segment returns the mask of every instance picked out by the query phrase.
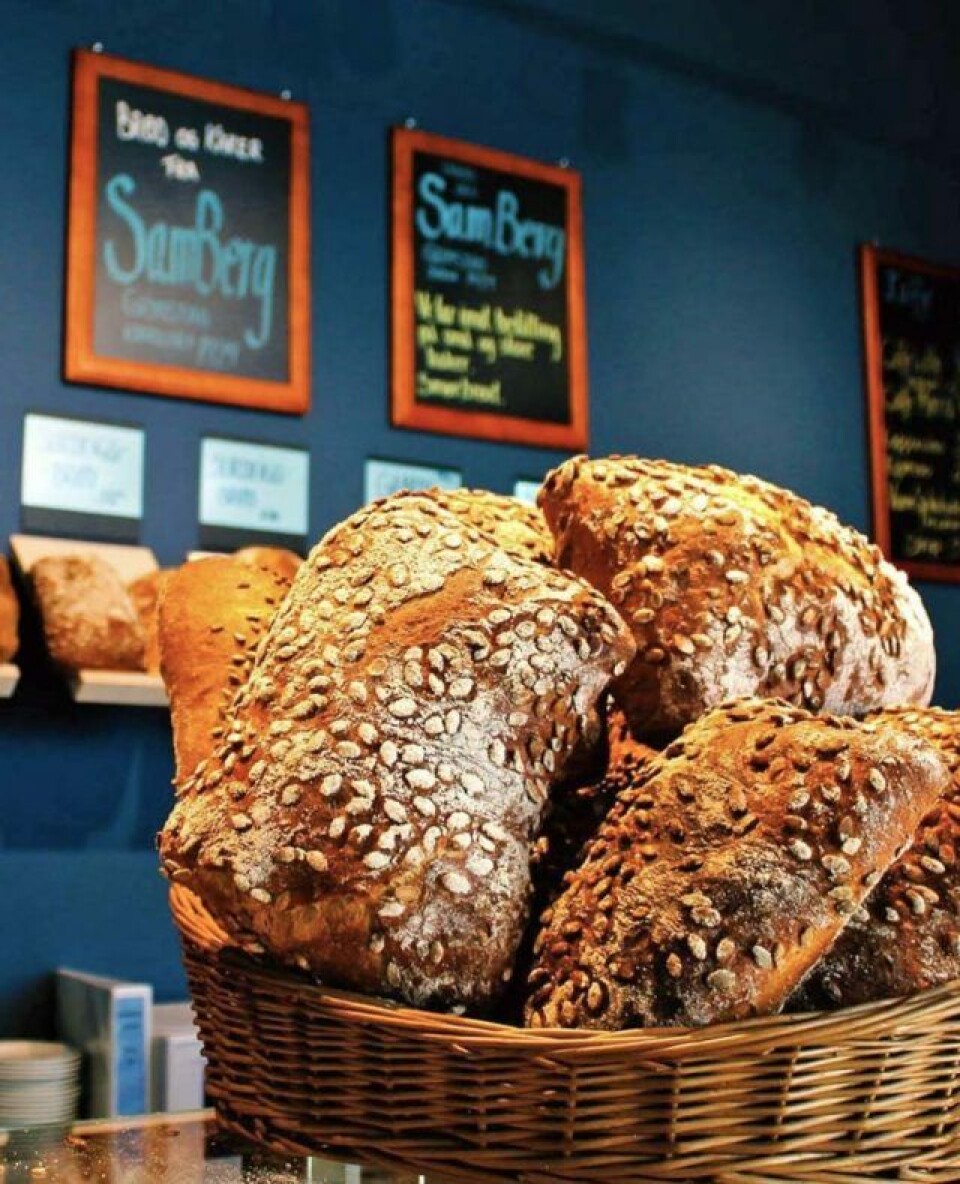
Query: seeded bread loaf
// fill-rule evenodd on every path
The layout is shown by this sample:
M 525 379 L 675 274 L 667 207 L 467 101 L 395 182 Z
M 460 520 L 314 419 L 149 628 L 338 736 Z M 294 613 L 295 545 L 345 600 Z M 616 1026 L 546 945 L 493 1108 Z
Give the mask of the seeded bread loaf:
M 615 769 L 625 764 L 631 765 L 637 762 L 644 762 L 658 754 L 658 749 L 635 737 L 631 731 L 625 715 L 616 705 L 612 704 L 607 714 L 606 727 L 608 758 L 608 769 Z
M 724 699 L 749 696 L 779 697 L 811 709 L 859 715 L 888 706 L 928 704 L 935 671 L 932 629 L 919 598 L 907 581 L 862 535 L 841 525 L 834 515 L 764 481 L 713 466 L 704 468 L 626 457 L 593 460 L 572 458 L 547 476 L 539 500 L 557 543 L 557 563 L 591 582 L 614 603 L 632 629 L 638 645 L 637 657 L 614 691 L 636 733 L 673 733 Z
M 601 825 L 613 807 L 622 788 L 638 775 L 648 762 L 658 756 L 658 750 L 634 739 L 627 730 L 621 713 L 614 709 L 605 721 L 606 738 L 601 748 L 607 760 L 600 772 L 589 781 L 574 780 L 559 787 L 552 795 L 542 843 L 537 854 L 538 901 L 544 905 L 558 893 L 563 876 L 578 865 L 580 855 L 587 843 L 595 837 Z
M 139 671 L 144 669 L 144 637 L 131 601 L 119 576 L 112 566 L 96 554 L 47 555 L 33 564 L 30 574 L 49 653 L 55 662 L 69 670 L 104 669 Z
M 938 747 L 950 770 L 951 778 L 946 794 L 920 826 L 911 848 L 889 868 L 882 880 L 854 916 L 831 951 L 816 965 L 790 1005 L 793 1010 L 822 1009 L 908 995 L 916 991 L 960 978 L 960 755 L 960 713 L 935 709 L 889 711 L 873 718 L 895 722 Z
M 710 711 L 660 755 L 627 776 L 615 806 L 556 904 L 545 913 L 535 948 L 538 960 L 530 976 L 527 1021 L 532 1025 L 616 1029 L 639 1026 L 699 1025 L 775 1012 L 835 939 L 944 790 L 949 774 L 939 752 L 896 723 L 817 717 L 783 703 L 747 700 Z
M 253 565 L 231 556 L 204 558 L 184 565 L 170 576 L 161 599 L 159 618 L 161 671 L 170 696 L 177 783 L 185 781 L 222 741 L 224 714 L 245 680 L 256 648 L 289 588 L 289 580 L 275 570 Z
M 261 645 L 249 680 L 227 715 L 224 738 L 205 767 L 185 783 L 160 841 L 167 874 L 191 888 L 238 943 L 315 972 L 329 983 L 400 997 L 418 1005 L 483 1007 L 508 980 L 530 903 L 530 849 L 540 828 L 546 797 L 598 695 L 632 655 L 633 641 L 619 617 L 599 595 L 580 581 L 508 554 L 427 495 L 402 494 L 366 508 L 338 526 L 312 551 Z
M 0 663 L 7 663 L 15 656 L 19 646 L 19 603 L 12 583 L 8 561 L 5 556 L 0 556 Z
M 145 648 L 144 665 L 147 672 L 158 673 L 160 668 L 159 635 L 159 603 L 163 588 L 170 577 L 172 571 L 158 569 L 146 573 L 127 585 L 127 591 L 141 628 Z
M 554 550 L 553 538 L 540 510 L 516 498 L 481 490 L 456 489 L 429 491 L 437 503 L 489 536 L 505 551 L 519 558 L 527 558 L 543 564 L 551 564 Z
M 238 561 L 275 572 L 287 586 L 292 582 L 303 561 L 301 557 L 289 549 L 264 546 L 251 546 L 238 550 L 233 557 Z

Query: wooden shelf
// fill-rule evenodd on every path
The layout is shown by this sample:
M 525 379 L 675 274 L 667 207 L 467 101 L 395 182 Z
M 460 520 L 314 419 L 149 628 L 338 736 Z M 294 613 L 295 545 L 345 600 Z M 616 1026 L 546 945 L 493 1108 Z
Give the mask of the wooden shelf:
M 106 670 L 83 670 L 70 675 L 69 683 L 74 702 L 88 704 L 105 704 L 136 707 L 167 707 L 169 702 L 163 682 L 159 675 L 146 673 Z
M 10 536 L 11 553 L 22 574 L 28 575 L 37 560 L 46 556 L 87 554 L 97 556 L 112 566 L 125 585 L 158 567 L 154 553 L 147 547 L 92 542 L 30 535 L 15 534 Z
M 20 671 L 17 666 L 10 664 L 0 664 L 0 699 L 6 699 L 12 696 L 18 684 L 20 676 Z
M 150 548 L 26 535 L 11 535 L 11 553 L 21 573 L 28 576 L 34 564 L 41 558 L 52 555 L 94 554 L 111 565 L 125 585 L 158 567 L 155 555 Z M 66 675 L 73 700 L 78 703 L 139 707 L 168 707 L 168 700 L 163 682 L 158 674 L 109 670 L 83 670 Z

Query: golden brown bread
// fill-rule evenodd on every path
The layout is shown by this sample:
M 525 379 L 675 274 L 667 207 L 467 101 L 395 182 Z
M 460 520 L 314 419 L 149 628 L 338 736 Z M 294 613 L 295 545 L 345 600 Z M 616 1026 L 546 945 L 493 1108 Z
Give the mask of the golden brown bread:
M 613 691 L 637 733 L 674 732 L 726 698 L 756 695 L 781 698 L 817 710 L 862 714 L 882 707 L 929 703 L 935 664 L 931 626 L 919 598 L 903 576 L 862 535 L 841 525 L 834 515 L 768 483 L 714 466 L 702 468 L 628 457 L 591 460 L 579 456 L 547 475 L 539 500 L 557 542 L 557 564 L 587 579 L 610 599 L 631 626 L 638 645 L 637 658 Z
M 554 547 L 553 538 L 540 510 L 516 498 L 480 490 L 461 489 L 445 490 L 430 490 L 430 496 L 439 504 L 491 538 L 507 553 L 520 558 L 526 558 L 548 565 L 552 564 Z
M 161 600 L 159 618 L 161 671 L 170 696 L 177 783 L 186 780 L 221 742 L 223 715 L 247 675 L 256 647 L 287 592 L 290 583 L 277 572 L 226 556 L 206 558 L 185 564 L 169 577 Z
M 5 556 L 0 556 L 0 663 L 7 663 L 15 656 L 19 646 L 19 603 L 12 583 L 9 564 Z
M 947 785 L 948 772 L 939 752 L 896 723 L 819 717 L 784 703 L 747 700 L 712 710 L 639 771 L 612 772 L 622 785 L 616 804 L 562 895 L 547 913 L 535 947 L 539 961 L 530 975 L 527 1020 L 531 1025 L 617 1029 L 638 1026 L 698 1025 L 776 1011 L 834 940 Z
M 293 580 L 304 560 L 290 549 L 264 546 L 250 546 L 236 551 L 233 557 L 240 562 L 273 571 L 289 585 Z
M 790 1004 L 793 1010 L 830 1008 L 901 996 L 960 978 L 960 746 L 960 713 L 935 708 L 891 710 L 873 718 L 892 721 L 938 747 L 952 776 L 946 794 L 920 825 L 911 848 L 889 868 L 881 881 L 849 923 L 831 951 L 814 968 Z
M 657 755 L 660 750 L 634 736 L 624 713 L 615 704 L 611 704 L 606 721 L 606 728 L 608 755 L 608 766 L 616 768 L 622 765 L 638 766 Z
M 163 589 L 172 574 L 172 569 L 155 569 L 142 575 L 127 585 L 127 591 L 143 633 L 145 650 L 144 663 L 145 669 L 152 673 L 158 673 L 160 668 L 159 635 L 159 604 Z
M 640 773 L 647 763 L 658 755 L 658 750 L 636 739 L 629 733 L 622 713 L 613 708 L 603 721 L 606 736 L 600 748 L 605 760 L 604 766 L 589 780 L 574 778 L 559 786 L 551 795 L 550 808 L 536 859 L 536 876 L 538 883 L 538 901 L 544 905 L 557 894 L 564 874 L 578 865 L 581 852 L 594 837 L 615 803 L 623 784 Z
M 118 574 L 108 562 L 93 553 L 41 557 L 32 567 L 30 574 L 49 653 L 55 662 L 69 670 L 104 669 L 139 671 L 144 669 L 144 638 L 132 604 Z
M 262 643 L 249 681 L 227 716 L 224 740 L 206 766 L 185 783 L 160 840 L 166 873 L 193 889 L 237 942 L 314 971 L 330 982 L 438 1006 L 484 1006 L 509 978 L 530 901 L 530 848 L 538 832 L 547 795 L 597 697 L 632 655 L 632 638 L 611 607 L 584 583 L 523 559 L 511 557 L 426 494 L 401 494 L 363 509 L 336 528 L 312 551 Z

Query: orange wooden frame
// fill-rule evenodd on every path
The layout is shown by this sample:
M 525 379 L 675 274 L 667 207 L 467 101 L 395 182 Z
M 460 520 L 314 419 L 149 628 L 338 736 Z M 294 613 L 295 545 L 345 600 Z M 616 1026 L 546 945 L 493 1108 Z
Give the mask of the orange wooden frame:
M 298 414 L 309 410 L 311 357 L 309 154 L 309 117 L 306 105 L 107 55 L 79 50 L 74 59 L 64 373 L 67 381 L 122 388 L 170 396 Z M 98 148 L 98 87 L 100 78 L 116 79 L 290 121 L 291 129 L 288 288 L 288 380 L 284 382 L 221 374 L 193 368 L 101 356 L 94 350 L 94 305 Z
M 885 556 L 915 579 L 960 583 L 960 564 L 942 564 L 905 560 L 893 554 L 890 522 L 887 437 L 878 279 L 880 267 L 886 265 L 901 266 L 911 271 L 960 281 L 960 270 L 933 264 L 923 260 L 896 252 L 881 249 L 871 244 L 863 244 L 860 248 L 860 269 L 870 460 L 873 528 L 876 541 Z
M 575 171 L 541 163 L 507 153 L 416 130 L 396 128 L 392 136 L 391 317 L 391 421 L 395 426 L 446 434 L 566 450 L 586 450 L 588 443 L 588 389 L 581 183 L 580 175 Z M 468 411 L 418 402 L 415 397 L 416 357 L 415 338 L 413 208 L 413 153 L 420 150 L 458 161 L 560 186 L 567 194 L 567 341 L 570 396 L 570 421 L 562 424 L 497 413 Z

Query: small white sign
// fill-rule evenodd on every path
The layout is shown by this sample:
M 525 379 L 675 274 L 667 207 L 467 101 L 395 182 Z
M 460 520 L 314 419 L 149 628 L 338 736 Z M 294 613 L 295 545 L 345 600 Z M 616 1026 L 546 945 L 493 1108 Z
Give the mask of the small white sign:
M 463 485 L 459 470 L 430 467 L 414 464 L 374 459 L 369 459 L 365 461 L 364 482 L 364 502 L 368 503 L 404 490 L 414 491 L 434 487 L 453 489 Z
M 514 485 L 513 496 L 518 499 L 532 505 L 536 504 L 537 496 L 541 488 L 541 484 L 539 482 L 527 479 L 517 479 Z
M 31 413 L 24 418 L 21 488 L 21 504 L 26 507 L 140 520 L 143 510 L 144 432 L 137 428 Z
M 308 533 L 309 455 L 306 450 L 206 436 L 201 442 L 199 520 L 202 525 L 306 537 Z

